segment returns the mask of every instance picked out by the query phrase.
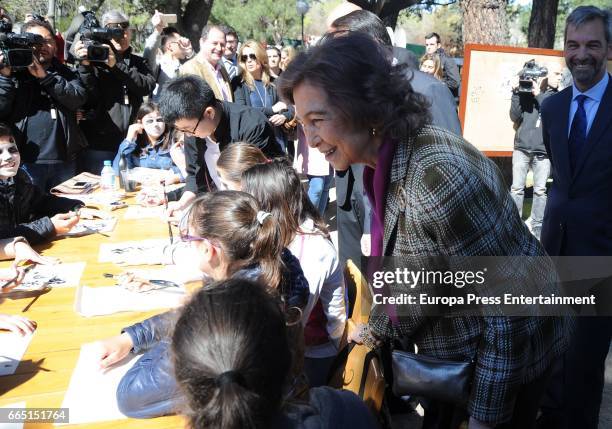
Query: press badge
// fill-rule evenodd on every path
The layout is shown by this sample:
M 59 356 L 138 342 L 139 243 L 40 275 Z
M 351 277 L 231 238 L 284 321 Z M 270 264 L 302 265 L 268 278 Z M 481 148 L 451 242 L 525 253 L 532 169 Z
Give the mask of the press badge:
M 125 105 L 129 105 L 129 98 L 127 94 L 125 94 L 124 97 L 124 103 Z
M 50 110 L 50 114 L 52 119 L 55 120 L 57 119 L 57 110 L 55 108 L 51 108 Z

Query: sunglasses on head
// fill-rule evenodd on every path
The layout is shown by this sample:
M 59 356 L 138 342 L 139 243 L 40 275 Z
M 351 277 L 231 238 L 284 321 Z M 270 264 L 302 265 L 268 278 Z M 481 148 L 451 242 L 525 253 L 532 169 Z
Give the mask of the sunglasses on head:
M 257 56 L 254 54 L 250 54 L 246 55 L 241 55 L 241 60 L 242 62 L 246 62 L 249 59 L 256 61 L 257 61 Z

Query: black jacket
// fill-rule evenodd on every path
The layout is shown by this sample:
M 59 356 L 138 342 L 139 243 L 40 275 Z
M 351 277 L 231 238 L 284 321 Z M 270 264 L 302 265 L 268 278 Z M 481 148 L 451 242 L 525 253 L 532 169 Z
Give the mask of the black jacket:
M 523 93 L 513 92 L 511 99 L 510 118 L 515 124 L 516 131 L 514 143 L 514 149 L 522 151 L 529 154 L 537 154 L 546 155 L 547 153 L 543 140 L 540 112 L 540 106 L 544 100 L 555 92 L 549 89 L 545 92 L 534 96 L 528 93 L 523 95 Z
M 220 122 L 214 133 L 214 137 L 222 150 L 231 143 L 238 142 L 245 142 L 260 148 L 267 157 L 272 158 L 278 156 L 283 156 L 282 150 L 277 142 L 271 125 L 264 114 L 257 109 L 227 102 L 220 101 L 217 108 L 221 116 Z M 214 184 L 207 169 L 205 160 L 206 144 L 204 139 L 200 139 L 193 136 L 187 136 L 184 143 L 187 175 L 185 180 L 186 184 L 184 190 L 196 193 L 211 191 L 215 189 Z
M 20 169 L 15 177 L 12 184 L 6 181 L 0 182 L 0 238 L 7 238 L 23 236 L 32 244 L 36 244 L 49 241 L 55 236 L 55 229 L 51 221 L 50 217 L 56 214 L 68 212 L 83 205 L 82 201 L 59 197 L 46 193 L 31 183 L 26 173 Z
M 453 96 L 458 97 L 461 80 L 461 78 L 458 67 L 453 58 L 446 55 L 445 51 L 440 48 L 437 52 L 440 56 L 441 64 L 443 71 L 443 80 L 450 90 L 452 92 Z
M 77 154 L 88 145 L 77 124 L 76 117 L 76 111 L 86 103 L 88 95 L 86 89 L 86 85 L 89 75 L 81 76 L 66 66 L 61 64 L 54 59 L 52 64 L 47 70 L 47 76 L 42 79 L 35 78 L 26 71 L 14 72 L 11 77 L 0 76 L 0 121 L 6 122 L 13 126 L 17 143 L 20 149 L 23 162 L 35 162 L 40 149 L 37 145 L 41 142 L 31 142 L 26 134 L 26 128 L 31 117 L 39 111 L 38 106 L 32 106 L 32 99 L 42 93 L 48 96 L 57 113 L 57 118 L 65 135 L 66 147 L 58 151 L 64 154 L 66 159 L 59 159 L 65 161 L 75 159 Z M 46 122 L 34 125 L 47 128 L 52 125 Z
M 122 55 L 116 54 L 117 60 L 115 67 L 110 68 L 105 64 L 94 66 L 79 65 L 79 73 L 93 74 L 94 78 L 88 80 L 88 89 L 93 95 L 92 101 L 87 106 L 90 110 L 86 120 L 81 122 L 81 126 L 88 140 L 90 148 L 98 150 L 117 151 L 120 143 L 125 137 L 129 125 L 133 122 L 145 96 L 149 95 L 155 87 L 155 79 L 145 59 L 132 53 L 131 47 Z

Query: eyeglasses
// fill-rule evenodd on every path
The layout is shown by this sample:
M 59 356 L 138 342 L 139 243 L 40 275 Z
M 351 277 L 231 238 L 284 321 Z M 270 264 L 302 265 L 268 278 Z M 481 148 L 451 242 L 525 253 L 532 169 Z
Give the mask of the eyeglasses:
M 192 131 L 188 130 L 181 129 L 177 127 L 174 128 L 178 131 L 192 135 L 196 135 L 195 134 L 201 122 L 206 109 L 209 106 L 205 106 L 201 113 L 199 118 L 193 130 Z
M 129 22 L 121 22 L 119 23 L 109 23 L 104 27 L 109 28 L 120 28 L 124 30 L 127 30 L 129 27 Z
M 149 125 L 153 124 L 157 122 L 158 123 L 162 123 L 164 122 L 163 118 L 159 117 L 160 118 L 149 118 L 143 121 L 145 125 L 146 124 Z
M 247 55 L 241 55 L 241 57 L 240 57 L 242 62 L 246 62 L 249 59 L 256 61 L 257 61 L 257 56 L 254 54 L 249 54 Z

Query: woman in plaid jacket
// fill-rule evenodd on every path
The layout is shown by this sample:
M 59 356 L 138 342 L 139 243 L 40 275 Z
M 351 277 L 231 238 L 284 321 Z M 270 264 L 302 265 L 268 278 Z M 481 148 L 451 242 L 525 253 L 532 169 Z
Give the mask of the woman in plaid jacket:
M 520 218 L 498 169 L 476 149 L 460 137 L 429 125 L 428 105 L 424 98 L 412 90 L 401 69 L 390 64 L 388 53 L 366 35 L 352 33 L 330 38 L 295 59 L 281 77 L 278 85 L 283 97 L 294 104 L 310 146 L 318 149 L 338 171 L 357 163 L 365 163 L 364 186 L 373 206 L 371 252 L 373 256 L 393 256 L 402 263 L 416 256 L 419 268 L 438 269 L 438 265 L 420 265 L 434 260 L 450 269 L 458 269 L 457 257 L 488 256 L 509 257 L 487 274 L 502 291 L 515 294 L 534 290 L 543 294 L 554 292 L 556 275 L 551 262 L 538 242 L 529 232 Z M 389 343 L 394 340 L 416 344 L 419 353 L 441 359 L 461 361 L 474 358 L 476 362 L 467 409 L 433 401 L 427 401 L 424 427 L 454 428 L 469 413 L 469 428 L 528 428 L 534 425 L 539 403 L 552 362 L 565 348 L 563 323 L 558 317 L 511 317 L 503 312 L 499 317 L 455 316 L 436 307 L 413 305 L 400 306 L 374 305 L 364 339 L 369 337 Z M 389 285 L 392 297 L 412 291 L 406 284 Z M 532 315 L 537 307 L 522 308 Z M 451 285 L 454 295 L 460 291 Z M 538 264 L 525 264 L 536 259 Z

